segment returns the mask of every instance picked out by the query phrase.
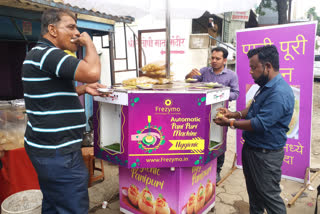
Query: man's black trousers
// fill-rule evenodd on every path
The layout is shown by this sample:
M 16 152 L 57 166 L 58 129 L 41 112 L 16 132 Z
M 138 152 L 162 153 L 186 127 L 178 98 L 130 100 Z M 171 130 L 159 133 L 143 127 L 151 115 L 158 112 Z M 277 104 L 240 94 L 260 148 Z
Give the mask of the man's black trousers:
M 280 195 L 281 191 L 280 187 L 281 175 L 281 168 L 284 156 L 284 151 L 283 149 L 275 151 L 268 151 L 255 149 L 249 146 L 245 143 L 243 147 L 242 154 L 242 158 L 243 170 L 246 182 L 247 189 L 249 197 L 250 209 L 250 214 L 263 214 L 265 208 L 268 214 L 286 214 L 286 208 L 284 203 Z

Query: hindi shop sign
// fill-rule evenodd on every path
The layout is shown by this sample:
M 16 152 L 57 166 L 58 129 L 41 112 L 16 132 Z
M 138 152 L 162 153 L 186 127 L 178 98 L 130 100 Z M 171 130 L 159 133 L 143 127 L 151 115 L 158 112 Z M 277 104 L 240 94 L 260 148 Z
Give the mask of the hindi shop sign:
M 242 21 L 247 22 L 249 19 L 250 11 L 245 11 L 243 12 L 232 12 L 231 19 L 231 20 L 238 21 Z
M 269 27 L 251 29 L 237 32 L 237 66 L 236 68 L 239 79 L 240 91 L 247 93 L 241 93 L 237 101 L 237 109 L 241 110 L 248 106 L 259 86 L 255 84 L 250 74 L 249 60 L 247 54 L 249 50 L 266 45 L 275 45 L 279 51 L 280 71 L 283 77 L 292 88 L 295 96 L 295 105 L 292 120 L 289 125 L 290 130 L 287 134 L 288 139 L 285 148 L 285 155 L 282 167 L 282 173 L 284 177 L 301 182 L 303 182 L 307 168 L 310 167 L 311 129 L 312 103 L 313 81 L 313 65 L 315 41 L 316 24 L 314 21 L 301 24 L 292 24 Z M 241 167 L 241 152 L 244 141 L 241 130 L 237 130 L 237 165 Z
M 141 40 L 141 46 L 147 57 L 147 63 L 148 63 L 161 60 L 165 60 L 166 49 L 166 45 L 165 32 L 159 32 L 155 33 L 144 33 Z M 185 56 L 185 51 L 187 46 L 186 39 L 184 36 L 176 34 L 175 34 L 171 36 L 170 42 L 170 46 L 171 48 L 170 52 L 173 56 Z M 133 37 L 130 37 L 128 41 L 128 47 L 133 49 L 134 45 Z

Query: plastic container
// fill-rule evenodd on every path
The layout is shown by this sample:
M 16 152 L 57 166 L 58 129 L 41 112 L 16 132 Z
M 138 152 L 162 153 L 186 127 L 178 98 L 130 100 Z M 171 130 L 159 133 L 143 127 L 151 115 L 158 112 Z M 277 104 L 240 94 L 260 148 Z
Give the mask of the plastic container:
M 1 206 L 1 213 L 4 214 L 41 214 L 42 202 L 42 200 L 43 196 L 41 191 L 39 190 L 28 190 L 20 192 L 14 194 L 10 196 L 4 200 Z
M 0 144 L 2 144 L 5 150 L 9 150 L 17 148 L 21 148 L 24 147 L 24 135 L 26 128 L 27 120 L 27 116 L 25 108 L 24 100 L 13 100 L 9 101 L 1 101 L 0 104 Z

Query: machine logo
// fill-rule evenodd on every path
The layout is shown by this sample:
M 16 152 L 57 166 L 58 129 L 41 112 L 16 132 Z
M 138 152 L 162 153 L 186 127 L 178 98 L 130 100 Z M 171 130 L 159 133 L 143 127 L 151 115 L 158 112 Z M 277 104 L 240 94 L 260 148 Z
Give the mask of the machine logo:
M 163 135 L 162 128 L 161 126 L 154 125 L 150 124 L 152 123 L 152 116 L 148 114 L 148 125 L 147 125 L 143 128 L 139 130 L 137 130 L 137 134 L 131 135 L 131 140 L 133 141 L 137 141 L 140 149 L 146 152 L 147 153 L 151 153 L 157 150 L 162 145 L 165 143 L 165 136 Z
M 166 99 L 164 102 L 165 105 L 167 106 L 171 106 L 172 105 L 172 101 L 170 99 Z
M 174 107 L 173 105 L 173 101 L 171 99 L 167 98 L 163 101 L 163 105 L 161 106 L 155 106 L 155 114 L 181 114 L 180 111 L 181 111 L 180 107 Z

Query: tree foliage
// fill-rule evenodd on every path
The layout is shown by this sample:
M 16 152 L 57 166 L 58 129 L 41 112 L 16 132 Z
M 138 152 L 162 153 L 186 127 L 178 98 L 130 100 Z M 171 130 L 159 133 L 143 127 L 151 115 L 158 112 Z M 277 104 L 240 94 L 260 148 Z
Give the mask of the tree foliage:
M 278 11 L 278 24 L 283 24 L 288 23 L 287 12 L 288 8 L 289 0 L 262 0 L 260 4 L 256 10 L 257 14 L 262 15 L 262 16 L 265 15 L 265 11 L 262 9 L 266 8 L 270 9 L 274 11 Z M 276 4 L 277 5 L 273 6 L 272 2 L 275 2 Z
M 320 36 L 320 16 L 318 16 L 317 12 L 316 14 L 316 9 L 317 8 L 314 7 L 310 8 L 307 12 L 307 16 L 309 19 L 316 20 L 318 21 L 317 32 L 316 34 L 319 36 Z
M 278 24 L 283 24 L 288 23 L 287 10 L 288 12 L 288 6 L 291 1 L 292 0 L 262 0 L 260 4 L 256 9 L 256 13 L 262 16 L 266 14 L 264 10 L 265 9 L 267 8 L 272 10 L 274 11 L 278 11 Z M 317 31 L 316 35 L 320 36 L 320 16 L 316 13 L 316 9 L 314 6 L 307 11 L 307 15 L 309 19 L 316 20 L 318 21 Z M 275 6 L 271 3 L 274 2 L 277 4 Z
M 273 7 L 272 2 L 272 0 L 262 0 L 260 4 L 256 9 L 256 13 L 262 16 L 264 16 L 266 14 L 264 10 L 262 9 L 266 8 L 270 9 L 274 11 L 277 11 L 277 8 L 275 7 Z

